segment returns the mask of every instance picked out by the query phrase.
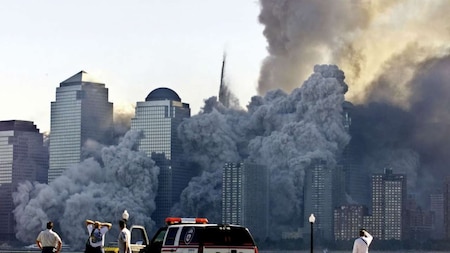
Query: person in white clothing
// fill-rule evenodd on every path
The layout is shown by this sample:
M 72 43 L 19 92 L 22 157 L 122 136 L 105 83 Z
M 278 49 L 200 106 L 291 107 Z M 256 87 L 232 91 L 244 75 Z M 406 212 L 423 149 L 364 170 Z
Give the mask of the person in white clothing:
M 38 247 L 42 250 L 42 253 L 52 253 L 56 252 L 57 253 L 61 251 L 62 245 L 62 241 L 58 234 L 52 230 L 53 228 L 53 222 L 49 221 L 46 226 L 48 228 L 45 230 L 40 232 L 36 240 L 36 243 Z
M 119 226 L 121 231 L 119 232 L 118 243 L 119 253 L 131 253 L 130 243 L 131 241 L 131 234 L 129 230 L 127 229 L 125 220 L 120 220 L 119 222 Z
M 372 235 L 365 230 L 366 229 L 362 229 L 359 231 L 359 235 L 360 235 L 354 242 L 353 249 L 352 253 L 368 253 L 368 250 L 371 243 L 373 239 Z
M 105 234 L 109 231 L 113 224 L 109 223 L 101 222 L 98 221 L 86 220 L 86 224 L 89 237 L 86 247 L 85 252 L 88 253 L 104 253 L 104 240 Z

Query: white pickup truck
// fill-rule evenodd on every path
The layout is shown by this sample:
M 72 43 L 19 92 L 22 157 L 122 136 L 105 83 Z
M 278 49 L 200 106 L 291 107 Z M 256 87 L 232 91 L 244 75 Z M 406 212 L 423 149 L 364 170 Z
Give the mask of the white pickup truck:
M 132 253 L 139 253 L 141 249 L 142 249 L 149 244 L 149 240 L 147 234 L 147 233 L 144 227 L 139 225 L 134 225 L 129 228 L 131 235 L 131 242 L 130 246 L 132 251 Z M 118 247 L 117 242 L 116 242 L 104 247 L 104 252 L 107 253 L 118 253 Z

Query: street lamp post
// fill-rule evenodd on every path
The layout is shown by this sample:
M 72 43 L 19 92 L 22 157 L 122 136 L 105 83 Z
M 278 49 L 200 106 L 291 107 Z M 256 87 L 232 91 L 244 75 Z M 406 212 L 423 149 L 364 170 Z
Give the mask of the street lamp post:
M 313 225 L 315 221 L 315 217 L 314 214 L 311 213 L 310 217 L 309 215 L 310 229 L 310 251 L 311 249 L 310 253 L 313 253 Z

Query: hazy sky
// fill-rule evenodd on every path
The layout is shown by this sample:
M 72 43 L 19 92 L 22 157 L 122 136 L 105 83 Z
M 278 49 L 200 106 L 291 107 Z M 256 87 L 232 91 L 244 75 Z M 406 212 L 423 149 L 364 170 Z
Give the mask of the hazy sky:
M 232 90 L 239 99 L 242 106 L 246 106 L 251 96 L 255 95 L 261 63 L 267 54 L 266 41 L 262 33 L 263 27 L 258 21 L 260 6 L 256 0 L 154 0 L 140 1 L 96 0 L 58 1 L 54 0 L 24 1 L 4 0 L 0 9 L 0 120 L 32 120 L 42 132 L 50 130 L 50 103 L 55 100 L 56 89 L 61 82 L 82 70 L 95 77 L 109 88 L 109 101 L 114 103 L 114 109 L 132 111 L 136 101 L 143 101 L 149 92 L 158 87 L 168 87 L 176 91 L 183 101 L 191 105 L 192 114 L 197 114 L 205 98 L 218 95 L 222 57 L 223 51 L 227 52 L 227 67 L 228 79 Z

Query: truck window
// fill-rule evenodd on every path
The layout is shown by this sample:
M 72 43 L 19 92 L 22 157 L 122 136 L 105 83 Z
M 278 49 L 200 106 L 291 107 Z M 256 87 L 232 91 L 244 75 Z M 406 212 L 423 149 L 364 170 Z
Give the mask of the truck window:
M 163 227 L 165 228 L 160 228 L 157 232 L 152 239 L 152 243 L 161 243 L 161 245 L 164 239 L 164 237 L 167 231 L 167 227 Z
M 146 243 L 145 241 L 145 237 L 144 232 L 142 229 L 138 228 L 133 228 L 131 231 L 131 244 L 135 244 L 142 245 Z
M 185 226 L 187 227 L 183 227 L 181 232 L 180 237 L 179 245 L 198 245 L 199 239 L 199 230 L 203 229 L 199 227 L 191 227 Z
M 175 243 L 175 239 L 178 229 L 178 227 L 174 227 L 176 228 L 169 228 L 167 232 L 165 243 L 164 245 L 174 245 Z

